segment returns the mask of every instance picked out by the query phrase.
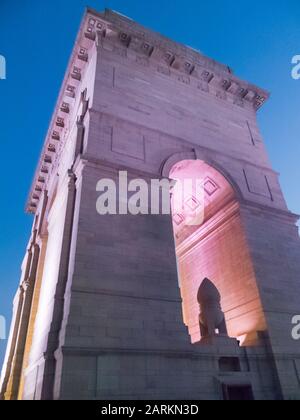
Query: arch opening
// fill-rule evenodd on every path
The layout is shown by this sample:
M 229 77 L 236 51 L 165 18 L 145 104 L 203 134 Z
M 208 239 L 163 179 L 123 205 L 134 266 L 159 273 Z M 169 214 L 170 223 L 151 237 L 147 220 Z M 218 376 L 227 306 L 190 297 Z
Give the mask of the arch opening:
M 184 322 L 188 328 L 192 343 L 200 342 L 201 338 L 201 331 L 199 327 L 199 305 L 197 299 L 197 293 L 203 280 L 207 278 L 211 280 L 219 291 L 221 296 L 221 306 L 225 316 L 225 321 L 229 336 L 237 339 L 244 345 L 256 344 L 258 339 L 257 332 L 266 330 L 266 325 L 252 262 L 241 220 L 240 208 L 238 195 L 227 179 L 217 170 L 203 161 L 186 159 L 179 162 L 172 166 L 168 176 L 182 186 L 188 181 L 189 188 L 184 187 L 178 201 L 178 191 L 174 188 L 171 201 L 172 207 L 172 218 L 178 268 L 179 282 L 181 292 Z M 183 206 L 178 206 L 179 200 Z

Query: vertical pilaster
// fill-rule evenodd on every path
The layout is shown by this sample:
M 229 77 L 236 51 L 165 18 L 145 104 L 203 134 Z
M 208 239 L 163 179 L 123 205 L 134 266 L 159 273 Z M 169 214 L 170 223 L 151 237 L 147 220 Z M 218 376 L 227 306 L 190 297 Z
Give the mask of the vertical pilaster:
M 85 129 L 83 122 L 81 117 L 80 117 L 77 122 L 77 135 L 75 149 L 75 160 L 77 156 L 82 153 L 83 145 L 83 141 Z
M 47 234 L 44 234 L 39 237 L 40 256 L 38 264 L 36 279 L 34 288 L 32 300 L 31 311 L 27 333 L 26 343 L 24 353 L 22 371 L 18 395 L 18 399 L 22 399 L 24 387 L 25 372 L 28 365 L 33 336 L 35 322 L 37 311 L 40 293 L 43 274 L 45 257 L 47 246 L 48 237 Z
M 28 264 L 26 265 L 25 276 L 20 287 L 21 288 L 22 304 L 20 307 L 20 315 L 18 321 L 17 331 L 13 355 L 7 388 L 5 394 L 5 399 L 16 400 L 18 396 L 18 394 L 21 376 L 25 346 L 32 302 L 32 298 L 35 284 L 36 274 L 39 257 L 39 245 L 33 244 L 29 252 Z
M 19 328 L 23 304 L 23 288 L 24 287 L 20 286 L 16 294 L 14 302 L 14 306 L 12 323 L 9 341 L 8 349 L 7 351 L 8 353 L 3 373 L 1 388 L 0 396 L 0 400 L 9 399 L 9 384 L 14 358 Z
M 73 171 L 69 171 L 68 193 L 66 209 L 64 230 L 60 264 L 55 296 L 54 299 L 53 316 L 49 333 L 47 347 L 44 357 L 44 373 L 41 394 L 41 400 L 49 400 L 53 399 L 53 391 L 56 365 L 55 352 L 59 345 L 59 334 L 63 318 L 64 310 L 64 298 L 68 276 L 69 262 L 72 235 L 74 210 L 76 195 L 76 178 Z

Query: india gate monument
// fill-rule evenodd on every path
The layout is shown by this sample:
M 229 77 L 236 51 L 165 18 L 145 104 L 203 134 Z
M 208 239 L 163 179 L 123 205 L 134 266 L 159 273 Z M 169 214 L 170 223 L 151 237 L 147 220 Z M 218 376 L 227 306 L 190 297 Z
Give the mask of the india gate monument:
M 300 400 L 300 343 L 292 337 L 292 318 L 300 314 L 300 244 L 297 225 L 298 217 L 289 211 L 279 184 L 279 174 L 272 169 L 257 123 L 256 113 L 269 98 L 268 92 L 236 77 L 229 67 L 204 56 L 200 52 L 166 38 L 115 12 L 107 10 L 101 13 L 87 8 L 83 18 L 48 131 L 27 202 L 27 211 L 33 215 L 33 226 L 23 262 L 20 282 L 13 304 L 13 317 L 0 384 L 0 399 L 12 400 Z M 173 190 L 168 190 L 171 212 L 146 211 L 145 204 L 137 214 L 125 213 L 119 173 L 126 174 L 128 183 L 137 179 L 141 185 L 150 185 L 154 179 L 161 181 L 159 193 L 164 194 L 164 182 L 201 178 L 203 194 L 198 196 L 192 188 L 181 211 L 174 205 Z M 108 178 L 116 187 L 117 207 L 124 210 L 100 215 L 96 204 L 101 194 L 98 182 Z M 200 224 L 188 223 L 188 212 L 195 212 L 198 207 L 204 209 Z

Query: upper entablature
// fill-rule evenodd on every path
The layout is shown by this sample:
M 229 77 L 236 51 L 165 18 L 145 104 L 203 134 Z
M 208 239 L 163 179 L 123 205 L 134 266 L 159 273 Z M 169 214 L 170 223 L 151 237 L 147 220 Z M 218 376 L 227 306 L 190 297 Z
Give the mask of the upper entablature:
M 104 13 L 98 13 L 92 10 L 87 11 L 98 17 L 99 21 L 103 20 L 104 25 L 108 30 L 109 35 L 109 30 L 116 29 L 130 36 L 130 40 L 131 48 L 142 49 L 140 52 L 149 53 L 150 49 L 146 48 L 144 43 L 150 47 L 152 52 L 154 48 L 171 53 L 175 57 L 192 62 L 196 65 L 204 66 L 209 69 L 219 72 L 223 72 L 232 74 L 232 71 L 229 67 L 203 55 L 200 51 L 172 40 L 160 34 L 150 30 L 135 22 L 129 18 L 110 10 L 106 9 Z M 91 32 L 93 29 L 93 25 L 89 25 L 90 21 L 88 23 Z
M 195 78 L 215 85 L 222 91 L 228 92 L 236 96 L 236 100 L 241 99 L 251 102 L 255 110 L 259 109 L 269 97 L 268 92 L 235 76 L 229 67 L 203 55 L 202 53 L 192 48 L 173 41 L 162 35 L 147 29 L 130 19 L 124 16 L 110 10 L 100 13 L 88 8 L 85 30 L 85 37 L 95 41 L 100 37 L 103 43 L 108 42 L 120 44 L 129 51 L 134 52 L 139 55 L 148 57 L 150 59 L 168 67 L 172 70 L 179 71 Z
M 87 90 L 84 81 L 87 67 L 91 61 L 96 46 L 104 48 L 112 44 L 112 51 L 125 53 L 124 57 L 146 60 L 154 65 L 159 72 L 175 73 L 177 77 L 194 81 L 192 85 L 198 84 L 198 79 L 204 91 L 208 92 L 207 85 L 213 85 L 218 97 L 230 97 L 234 104 L 242 106 L 246 104 L 255 110 L 259 109 L 269 96 L 267 92 L 235 77 L 229 67 L 219 63 L 186 46 L 180 44 L 145 28 L 126 17 L 108 10 L 102 13 L 87 9 L 81 25 L 53 114 L 27 204 L 27 212 L 35 213 L 41 196 L 52 175 L 57 172 L 61 152 L 73 126 L 80 113 L 80 103 L 86 103 L 85 97 Z

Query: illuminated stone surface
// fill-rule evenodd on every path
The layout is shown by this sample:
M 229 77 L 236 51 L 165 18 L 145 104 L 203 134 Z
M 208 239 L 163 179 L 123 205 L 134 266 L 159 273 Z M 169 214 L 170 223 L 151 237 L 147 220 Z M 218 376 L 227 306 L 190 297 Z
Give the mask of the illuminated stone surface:
M 111 12 L 100 14 L 89 10 L 84 17 L 58 101 L 28 201 L 28 211 L 36 215 L 26 257 L 23 264 L 20 286 L 14 302 L 14 314 L 1 383 L 1 397 L 8 399 L 219 399 L 230 396 L 230 385 L 250 385 L 255 399 L 300 398 L 300 345 L 291 338 L 291 319 L 300 312 L 300 290 L 299 286 L 300 250 L 296 219 L 288 210 L 279 185 L 278 176 L 271 168 L 256 121 L 256 111 L 268 97 L 266 92 L 235 77 L 228 68 L 146 29 L 130 20 Z M 118 169 L 128 170 L 130 177 L 154 178 L 192 171 L 205 180 L 205 221 L 199 229 L 184 226 L 184 214 L 157 216 L 99 216 L 96 211 L 96 184 L 101 177 L 117 178 Z M 219 290 L 229 336 L 218 335 L 203 341 L 200 335 L 197 293 L 202 280 L 208 277 Z M 189 204 L 192 209 L 198 206 L 198 197 L 190 197 Z M 245 346 L 239 348 L 236 338 Z

